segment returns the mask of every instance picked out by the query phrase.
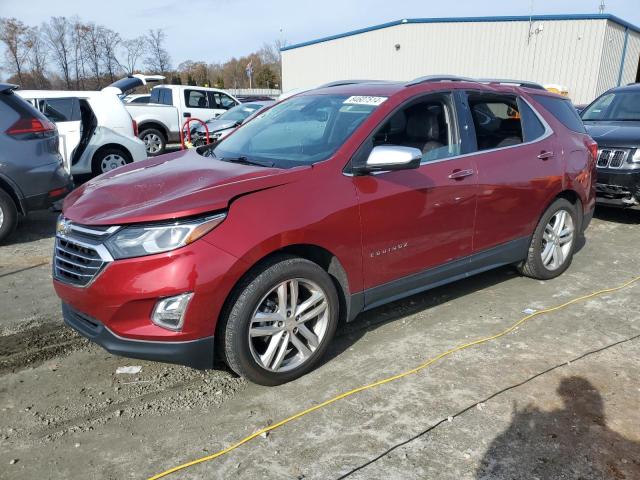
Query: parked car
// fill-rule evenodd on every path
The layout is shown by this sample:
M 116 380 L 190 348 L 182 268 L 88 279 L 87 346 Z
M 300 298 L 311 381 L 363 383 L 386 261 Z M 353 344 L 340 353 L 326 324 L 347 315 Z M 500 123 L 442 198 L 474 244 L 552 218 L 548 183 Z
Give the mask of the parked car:
M 272 385 L 292 380 L 316 366 L 332 338 L 339 320 L 350 321 L 361 311 L 503 265 L 517 265 L 523 275 L 544 280 L 557 277 L 570 266 L 579 235 L 589 224 L 595 204 L 595 154 L 597 149 L 568 100 L 540 89 L 426 76 L 408 83 L 345 83 L 301 93 L 274 106 L 219 143 L 166 155 L 108 174 L 79 188 L 66 199 L 59 223 L 54 262 L 54 286 L 63 303 L 63 314 L 67 324 L 113 353 L 207 368 L 213 365 L 214 349 L 234 371 L 258 383 Z M 491 111 L 489 122 L 479 112 Z
M 124 103 L 145 104 L 149 104 L 151 96 L 150 94 L 132 94 L 124 97 L 123 100 Z
M 58 150 L 59 138 L 55 125 L 23 99 L 14 93 L 18 86 L 0 83 L 0 242 L 6 240 L 16 227 L 19 215 L 25 215 L 34 210 L 46 209 L 69 193 L 73 186 L 71 176 L 63 169 L 63 162 Z
M 64 159 L 68 171 L 75 175 L 88 174 L 95 176 L 135 161 L 147 159 L 145 145 L 137 136 L 137 126 L 118 97 L 111 91 L 64 91 L 42 90 L 24 90 L 17 93 L 44 114 L 50 121 L 56 124 L 60 135 L 60 152 Z
M 276 98 L 270 96 L 264 95 L 238 95 L 237 94 L 236 99 L 242 103 L 252 103 L 262 101 L 274 101 L 275 99 Z
M 187 118 L 197 118 L 205 121 L 217 117 L 240 103 L 237 99 L 222 90 L 211 88 L 175 85 L 158 85 L 152 89 L 149 105 L 140 105 L 133 103 L 126 104 L 126 108 L 137 123 L 139 128 L 139 138 L 144 141 L 148 155 L 153 156 L 164 153 L 167 143 L 180 142 L 180 130 Z M 136 86 L 132 79 L 132 89 Z
M 217 142 L 231 133 L 239 126 L 275 103 L 275 101 L 271 100 L 269 101 L 258 101 L 251 103 L 246 103 L 238 105 L 229 110 L 218 117 L 210 120 L 206 123 L 209 133 L 209 138 L 210 142 Z M 206 130 L 203 124 L 198 123 L 193 125 L 191 130 L 192 142 L 194 146 L 201 146 L 206 144 Z
M 640 209 L 640 83 L 612 89 L 604 93 L 582 111 L 581 116 L 588 132 L 599 143 L 597 166 L 597 201 L 601 204 L 636 209 Z

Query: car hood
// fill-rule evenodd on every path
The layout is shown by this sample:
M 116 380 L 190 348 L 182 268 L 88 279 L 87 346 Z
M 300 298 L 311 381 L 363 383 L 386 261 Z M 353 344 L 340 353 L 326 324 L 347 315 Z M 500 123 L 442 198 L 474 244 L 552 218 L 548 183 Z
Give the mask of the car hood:
M 130 164 L 95 178 L 72 192 L 65 200 L 62 215 L 74 222 L 87 225 L 113 225 L 166 220 L 201 214 L 227 208 L 232 200 L 238 196 L 294 182 L 311 166 L 305 166 L 288 169 L 269 168 L 225 162 L 199 155 L 195 150 L 188 150 Z
M 586 121 L 585 124 L 588 134 L 601 146 L 612 147 L 623 147 L 636 148 L 640 146 L 640 122 L 632 122 L 626 121 L 622 122 L 608 121 L 600 121 L 598 122 Z

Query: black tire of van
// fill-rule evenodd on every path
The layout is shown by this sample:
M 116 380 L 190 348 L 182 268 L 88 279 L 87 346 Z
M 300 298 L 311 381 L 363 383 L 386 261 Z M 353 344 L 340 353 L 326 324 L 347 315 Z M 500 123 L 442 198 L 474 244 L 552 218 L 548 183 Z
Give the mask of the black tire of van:
M 149 156 L 155 156 L 163 154 L 165 152 L 167 140 L 163 132 L 157 129 L 153 128 L 148 128 L 143 130 L 139 133 L 138 138 L 144 142 L 148 157 Z M 157 143 L 159 147 L 157 151 L 151 152 L 149 148 L 149 144 L 152 140 Z
M 97 151 L 94 155 L 92 161 L 92 173 L 94 177 L 107 172 L 102 170 L 102 161 L 107 157 L 111 155 L 116 155 L 120 157 L 127 164 L 131 163 L 132 159 L 130 155 L 124 148 L 119 148 L 114 147 L 110 148 L 104 148 Z
M 0 245 L 14 231 L 17 224 L 18 212 L 15 204 L 13 200 L 4 190 L 0 189 L 0 211 L 2 220 L 0 224 Z

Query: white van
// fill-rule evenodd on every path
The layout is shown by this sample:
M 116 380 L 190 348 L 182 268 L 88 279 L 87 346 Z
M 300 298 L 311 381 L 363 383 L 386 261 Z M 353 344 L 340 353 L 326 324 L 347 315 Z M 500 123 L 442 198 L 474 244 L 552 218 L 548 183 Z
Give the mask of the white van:
M 117 95 L 110 91 L 72 91 L 18 90 L 17 93 L 32 104 L 57 126 L 60 137 L 60 152 L 64 159 L 66 170 L 75 175 L 88 174 L 95 176 L 134 161 L 147 159 L 145 145 L 137 136 L 137 126 Z

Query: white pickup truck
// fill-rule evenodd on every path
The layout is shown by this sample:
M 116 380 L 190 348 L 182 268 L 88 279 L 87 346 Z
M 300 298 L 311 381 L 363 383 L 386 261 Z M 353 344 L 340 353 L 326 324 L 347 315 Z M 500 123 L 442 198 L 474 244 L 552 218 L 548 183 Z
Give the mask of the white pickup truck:
M 180 142 L 180 130 L 187 118 L 197 118 L 205 122 L 220 115 L 240 103 L 235 97 L 219 89 L 192 86 L 172 85 L 159 85 L 152 88 L 150 102 L 145 104 L 126 103 L 126 108 L 138 125 L 139 137 L 145 144 L 148 154 L 152 156 L 162 154 L 165 150 L 167 143 Z

